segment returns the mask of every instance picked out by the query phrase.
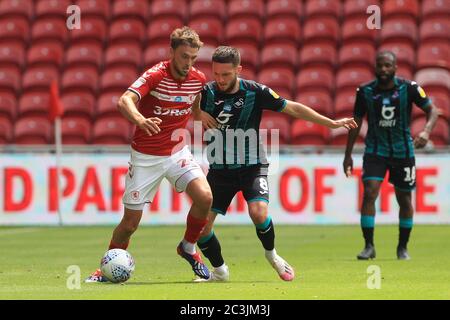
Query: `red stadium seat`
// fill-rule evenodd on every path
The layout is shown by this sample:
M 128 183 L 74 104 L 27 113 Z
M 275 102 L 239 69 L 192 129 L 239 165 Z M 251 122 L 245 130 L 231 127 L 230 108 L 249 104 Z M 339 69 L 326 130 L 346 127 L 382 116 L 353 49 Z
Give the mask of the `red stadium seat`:
M 252 80 L 256 79 L 256 71 L 255 71 L 252 69 L 247 68 L 243 68 L 239 76 L 241 78 L 249 80 Z
M 137 0 L 120 0 L 118 1 L 113 1 L 112 20 L 121 19 L 129 20 L 137 18 L 144 22 L 148 21 L 149 6 L 147 1 Z
M 431 131 L 430 139 L 433 144 L 439 146 L 445 146 L 449 144 L 449 125 L 447 121 L 443 118 L 439 118 L 432 132 Z M 411 134 L 413 139 L 424 129 L 426 121 L 427 120 L 423 117 L 414 120 L 411 124 Z
M 169 58 L 170 51 L 170 47 L 167 45 L 152 45 L 148 47 L 147 47 L 144 53 L 144 61 L 145 69 L 148 69 L 161 61 L 168 60 Z
M 268 45 L 263 48 L 261 55 L 261 68 L 272 67 L 278 67 L 295 69 L 297 66 L 297 50 L 295 46 L 287 44 L 275 44 L 271 45 Z
M 389 1 L 384 1 L 381 10 L 382 14 L 383 12 L 383 17 L 389 18 L 394 17 L 398 17 L 405 16 L 410 17 L 416 19 L 419 15 L 419 4 L 417 0 L 391 0 Z
M 257 47 L 255 45 L 242 43 L 235 46 L 239 51 L 241 56 L 241 64 L 245 70 L 247 68 L 254 70 L 259 66 L 259 51 Z
M 176 17 L 181 20 L 185 20 L 185 16 L 188 11 L 188 7 L 185 0 L 154 0 L 151 5 L 151 12 L 153 18 L 159 18 Z
M 372 44 L 376 42 L 378 38 L 380 33 L 378 29 L 369 29 L 367 26 L 367 14 L 362 16 L 355 16 L 351 18 L 345 19 L 341 28 L 342 32 L 342 40 L 344 44 L 348 44 L 354 41 L 359 41 L 357 42 L 365 41 Z
M 337 19 L 340 17 L 341 9 L 341 5 L 339 0 L 311 0 L 306 2 L 306 7 L 305 5 L 306 12 L 306 16 L 309 18 L 315 16 L 331 16 Z
M 27 42 L 29 38 L 29 32 L 30 28 L 29 25 L 28 20 L 22 17 L 10 18 L 9 17 L 0 19 L 0 41 L 12 40 L 23 43 Z
M 128 19 L 120 19 L 113 22 L 110 28 L 109 40 L 109 44 L 114 43 L 112 44 L 118 43 L 125 42 L 129 43 L 133 41 L 139 44 L 143 43 L 145 39 L 146 33 L 146 29 L 145 25 L 142 21 L 138 19 L 134 20 Z
M 19 102 L 19 117 L 30 116 L 42 116 L 44 117 L 48 115 L 48 107 L 50 102 L 49 89 L 44 91 L 38 91 L 24 92 L 21 96 Z
M 190 2 L 189 7 L 190 15 L 190 19 L 200 19 L 208 17 L 214 17 L 223 20 L 226 14 L 226 5 L 225 0 L 194 0 Z
M 33 0 L 23 0 L 19 1 L 15 0 L 3 0 L 0 4 L 0 18 L 16 16 L 20 16 L 28 20 L 31 20 L 33 13 Z
M 394 17 L 390 19 L 385 19 L 383 22 L 383 26 L 381 30 L 381 41 L 384 43 L 389 41 L 390 42 L 408 41 L 413 45 L 415 45 L 417 38 L 417 26 L 415 20 L 411 18 L 401 18 Z
M 429 89 L 442 91 L 447 93 L 450 89 L 450 71 L 440 68 L 426 68 L 422 69 L 415 74 L 415 80 L 420 86 L 424 87 L 425 91 L 429 90 Z
M 105 54 L 105 68 L 107 69 L 116 66 L 130 66 L 136 68 L 140 68 L 142 61 L 142 52 L 139 43 L 130 43 L 129 45 L 125 46 L 121 44 L 113 45 L 108 47 Z
M 282 145 L 285 145 L 289 143 L 290 129 L 290 125 L 288 117 L 282 113 L 272 112 L 264 112 L 260 125 L 260 129 L 267 130 L 267 144 L 276 143 L 271 138 L 274 132 L 271 133 L 272 130 L 278 130 L 279 143 Z
M 82 43 L 71 46 L 67 49 L 66 58 L 66 66 L 82 66 L 87 65 L 92 66 L 98 69 L 102 66 L 102 61 L 103 53 L 101 45 L 97 43 Z
M 63 107 L 64 111 L 64 117 L 72 117 L 83 118 L 90 122 L 94 117 L 95 109 L 95 105 L 96 101 L 94 95 L 90 91 L 82 90 L 77 91 L 73 91 L 68 93 L 64 93 L 61 97 Z
M 449 100 L 450 96 L 448 91 L 446 92 L 440 90 L 432 89 L 426 89 L 426 93 L 436 107 L 440 109 L 442 112 L 441 116 L 446 119 L 450 121 L 450 104 Z M 413 112 L 415 109 L 419 109 L 414 107 Z
M 12 66 L 10 67 L 5 66 L 7 67 L 2 67 L 0 70 L 0 92 L 3 94 L 4 91 L 14 94 L 18 93 L 20 89 L 20 85 L 21 77 L 20 72 L 17 68 Z
M 326 90 L 316 90 L 314 91 L 310 91 L 303 93 L 301 92 L 297 95 L 295 100 L 307 106 L 312 108 L 318 112 L 329 117 L 333 117 L 333 110 L 332 101 L 330 93 Z
M 330 130 L 330 134 L 329 145 L 338 146 L 345 146 L 347 142 L 348 136 L 348 130 L 342 127 L 341 128 Z M 363 121 L 360 132 L 357 138 L 356 143 L 357 144 L 364 144 L 364 139 L 367 126 L 366 121 Z
M 401 78 L 408 79 L 412 79 L 413 77 L 413 69 L 408 66 L 398 66 L 396 73 L 396 76 Z
M 41 0 L 36 2 L 35 9 L 35 14 L 36 18 L 47 17 L 54 17 L 62 19 L 67 19 L 67 14 L 66 12 L 68 7 L 72 4 L 70 0 Z
M 58 68 L 62 66 L 64 54 L 64 49 L 62 43 L 58 42 L 39 42 L 32 46 L 28 51 L 27 58 L 28 66 L 41 65 L 52 65 Z
M 131 67 L 114 67 L 109 69 L 108 69 L 101 75 L 100 84 L 100 89 L 103 93 L 107 90 L 120 90 L 124 91 L 135 81 L 138 76 L 138 69 Z
M 149 44 L 152 45 L 160 44 L 161 45 L 168 46 L 168 42 L 171 34 L 174 29 L 182 27 L 184 25 L 182 19 L 178 17 L 174 16 L 170 16 L 166 18 L 157 18 L 152 19 L 148 25 L 147 30 L 147 36 Z
M 320 41 L 326 40 L 333 44 L 337 43 L 339 36 L 339 27 L 338 20 L 332 17 L 320 17 L 316 18 L 307 19 L 304 25 L 304 39 L 305 43 L 314 43 Z
M 260 20 L 264 17 L 264 13 L 265 9 L 264 2 L 263 0 L 230 0 L 228 3 L 228 19 L 234 19 L 238 17 L 244 19 L 251 18 L 255 18 Z
M 95 123 L 93 128 L 92 139 L 92 144 L 106 144 L 110 145 L 125 144 L 130 144 L 130 124 L 125 118 L 121 117 L 105 117 L 103 118 L 99 118 Z
M 62 138 L 62 144 L 68 144 L 81 145 L 90 143 L 91 129 L 91 125 L 90 121 L 86 120 L 85 118 L 73 117 L 63 117 L 61 126 Z
M 199 34 L 201 41 L 208 45 L 217 46 L 222 43 L 222 37 L 224 33 L 224 29 L 221 20 L 214 16 L 212 17 L 205 17 L 196 19 L 192 19 L 188 25 L 193 29 Z
M 291 126 L 291 144 L 298 145 L 323 145 L 327 144 L 330 134 L 329 129 L 323 126 L 310 122 L 304 120 L 298 119 L 294 120 Z
M 10 120 L 14 120 L 16 116 L 17 108 L 17 100 L 14 94 L 6 92 L 0 92 L 0 117 L 4 118 L 6 117 Z
M 419 48 L 417 60 L 417 69 L 432 67 L 430 68 L 438 67 L 445 68 L 450 71 L 450 42 L 434 42 L 432 43 L 427 43 L 420 46 Z
M 102 117 L 107 116 L 120 116 L 120 113 L 117 108 L 117 104 L 119 99 L 124 92 L 125 91 L 115 91 L 111 92 L 105 93 L 100 96 L 98 100 L 97 115 Z
M 4 145 L 9 143 L 12 139 L 13 125 L 10 119 L 3 117 L 0 114 L 0 145 Z
M 422 19 L 435 18 L 449 19 L 448 18 L 449 13 L 450 15 L 450 6 L 448 0 L 423 0 L 422 3 L 421 9 Z
M 296 80 L 296 88 L 297 92 L 303 92 L 307 90 L 313 90 L 322 89 L 331 92 L 334 90 L 334 76 L 332 68 L 323 66 L 324 67 L 315 67 L 301 68 Z
M 326 42 L 322 44 L 318 43 L 303 46 L 299 53 L 299 62 L 302 68 L 308 67 L 312 65 L 321 65 L 325 64 L 334 67 L 337 61 L 337 57 L 336 46 Z
M 23 79 L 22 86 L 23 90 L 35 89 L 44 90 L 48 90 L 50 86 L 50 83 L 54 80 L 58 81 L 59 77 L 58 71 L 56 67 L 52 66 L 47 66 L 45 67 L 36 67 L 28 68 L 24 74 L 22 78 Z
M 234 45 L 244 43 L 253 44 L 251 45 L 258 46 L 260 42 L 260 36 L 262 33 L 262 27 L 260 21 L 256 18 L 235 18 L 233 19 L 229 19 L 226 28 L 225 33 L 227 42 L 233 42 Z
M 69 33 L 66 25 L 65 20 L 60 19 L 56 18 L 45 18 L 37 20 L 33 25 L 31 33 L 33 42 L 34 43 L 39 40 L 40 41 L 45 41 L 49 40 L 54 41 L 58 41 L 62 43 L 66 42 Z M 73 31 L 69 32 L 72 33 Z
M 78 0 L 77 4 L 80 8 L 83 17 L 96 17 L 101 18 L 105 20 L 109 19 L 111 10 L 110 4 L 110 0 Z
M 98 72 L 96 68 L 85 66 L 80 67 L 72 67 L 65 70 L 63 75 L 62 82 L 62 90 L 65 94 L 71 91 L 87 90 L 94 94 L 96 93 L 98 85 Z
M 70 31 L 71 41 L 72 44 L 77 43 L 90 41 L 88 42 L 98 42 L 102 44 L 106 39 L 107 35 L 107 31 L 106 22 L 100 18 L 87 17 L 83 19 L 80 29 L 75 29 Z
M 14 127 L 14 143 L 17 144 L 49 144 L 52 139 L 52 127 L 47 117 L 26 117 L 22 118 L 15 122 Z
M 420 42 L 431 41 L 437 41 L 448 42 L 450 31 L 450 20 L 446 19 L 438 18 L 434 18 L 430 19 L 424 20 L 420 26 L 419 32 L 420 36 Z
M 355 89 L 363 83 L 367 82 L 373 79 L 374 75 L 371 68 L 358 67 L 347 67 L 339 70 L 336 75 L 336 87 L 338 91 L 345 89 L 343 88 Z
M 367 10 L 369 6 L 374 5 L 381 7 L 380 5 L 380 1 L 376 0 L 345 0 L 347 1 L 343 1 L 343 9 L 344 21 L 348 20 L 350 18 L 357 17 L 357 16 L 361 17 L 363 16 L 367 18 Z
M 354 43 L 347 45 L 342 46 L 339 52 L 339 63 L 340 67 L 349 66 L 349 65 L 354 66 L 361 66 L 359 65 L 367 66 L 371 68 L 375 65 L 375 49 L 373 45 L 366 42 L 361 43 Z
M 213 51 L 214 52 L 216 48 L 215 46 L 208 45 L 204 45 L 199 52 L 197 56 L 195 67 L 199 69 L 198 64 L 204 64 L 206 63 L 211 67 Z
M 295 77 L 293 71 L 288 68 L 266 68 L 261 71 L 258 75 L 258 82 L 263 84 L 271 88 L 276 91 L 279 89 L 284 89 L 288 91 L 288 92 L 292 92 Z
M 300 24 L 298 18 L 274 18 L 269 20 L 268 20 L 264 28 L 264 39 L 265 45 L 270 44 L 275 44 L 288 42 L 290 44 L 296 46 L 300 41 L 301 35 L 300 28 Z
M 267 19 L 286 17 L 291 17 L 296 18 L 300 20 L 302 16 L 303 9 L 302 2 L 297 0 L 271 0 L 267 2 L 266 9 L 266 13 Z
M 337 94 L 335 99 L 335 103 L 334 112 L 335 118 L 339 118 L 350 117 L 353 115 L 354 106 L 356 95 L 356 89 L 347 89 L 337 92 Z
M 0 47 L 0 67 L 13 65 L 20 69 L 22 69 L 25 64 L 25 51 L 24 46 L 17 43 L 6 43 L 4 47 L 3 44 L 1 49 Z
M 391 51 L 396 55 L 397 59 L 397 67 L 407 67 L 411 69 L 415 68 L 416 56 L 416 51 L 412 45 L 406 41 L 402 43 L 391 43 L 383 44 L 379 47 L 379 51 L 383 51 L 387 50 Z

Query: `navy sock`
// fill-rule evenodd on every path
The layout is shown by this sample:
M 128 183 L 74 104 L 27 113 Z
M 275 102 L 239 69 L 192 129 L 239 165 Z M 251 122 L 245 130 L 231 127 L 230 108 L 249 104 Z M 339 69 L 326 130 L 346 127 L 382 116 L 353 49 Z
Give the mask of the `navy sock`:
M 266 250 L 270 251 L 274 249 L 275 234 L 273 225 L 272 220 L 270 216 L 268 216 L 265 221 L 261 224 L 257 224 L 255 225 L 256 229 L 256 233 L 262 244 L 265 249 Z
M 206 258 L 210 261 L 211 265 L 216 268 L 221 266 L 225 263 L 221 253 L 221 247 L 219 242 L 213 230 L 211 233 L 204 237 L 202 237 L 198 240 L 197 244 Z

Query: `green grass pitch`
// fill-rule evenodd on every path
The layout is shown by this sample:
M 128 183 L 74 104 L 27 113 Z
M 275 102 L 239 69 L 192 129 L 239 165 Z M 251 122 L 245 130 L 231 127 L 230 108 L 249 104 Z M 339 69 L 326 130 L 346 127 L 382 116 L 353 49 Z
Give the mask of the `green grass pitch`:
M 67 268 L 72 265 L 80 266 L 82 280 L 96 268 L 108 244 L 113 227 L 16 228 L 10 227 L 0 227 L 0 299 L 166 299 L 171 300 L 186 299 L 190 300 L 205 299 L 253 300 L 276 299 L 285 300 L 296 299 L 450 299 L 450 226 L 415 226 L 409 247 L 411 261 L 397 261 L 395 255 L 398 234 L 397 226 L 378 226 L 374 232 L 378 259 L 370 261 L 357 261 L 355 257 L 362 248 L 363 240 L 358 226 L 278 226 L 276 228 L 276 239 L 277 251 L 297 270 L 294 282 L 282 282 L 264 258 L 263 250 L 252 226 L 215 226 L 216 234 L 221 241 L 223 254 L 230 269 L 231 281 L 224 283 L 192 283 L 193 275 L 189 265 L 176 254 L 176 247 L 184 232 L 184 226 L 141 227 L 134 236 L 129 249 L 136 261 L 136 269 L 131 279 L 124 285 L 108 284 L 86 284 L 82 282 L 79 289 L 69 289 Z M 367 282 L 370 275 L 367 270 L 370 265 L 378 266 L 381 273 L 381 289 L 368 289 Z

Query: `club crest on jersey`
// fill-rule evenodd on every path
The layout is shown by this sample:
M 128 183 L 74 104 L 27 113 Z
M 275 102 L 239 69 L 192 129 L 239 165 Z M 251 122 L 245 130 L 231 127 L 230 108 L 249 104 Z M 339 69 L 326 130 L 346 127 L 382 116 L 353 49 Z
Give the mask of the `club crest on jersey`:
M 239 98 L 239 100 L 235 102 L 233 106 L 238 109 L 243 107 L 244 103 L 244 99 L 243 98 Z
M 140 191 L 132 191 L 131 194 L 131 199 L 134 200 L 139 200 L 140 193 L 138 192 Z

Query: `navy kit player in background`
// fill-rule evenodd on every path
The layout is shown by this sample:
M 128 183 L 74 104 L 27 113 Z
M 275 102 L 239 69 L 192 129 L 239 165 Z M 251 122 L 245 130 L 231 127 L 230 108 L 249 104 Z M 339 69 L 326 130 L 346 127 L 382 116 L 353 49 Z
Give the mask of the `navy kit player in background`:
M 364 194 L 361 212 L 361 226 L 365 242 L 365 249 L 356 257 L 361 260 L 373 259 L 376 255 L 373 239 L 375 220 L 375 202 L 386 173 L 389 169 L 389 182 L 394 185 L 397 202 L 400 206 L 399 217 L 399 240 L 397 248 L 397 259 L 406 260 L 410 258 L 406 248 L 413 225 L 413 209 L 411 201 L 411 192 L 415 187 L 415 165 L 414 148 L 423 148 L 426 144 L 439 115 L 438 109 L 434 106 L 423 90 L 417 83 L 396 77 L 395 75 L 397 67 L 395 54 L 389 51 L 384 51 L 377 54 L 375 70 L 376 80 L 361 86 L 357 90 L 354 111 L 354 117 L 359 128 L 350 130 L 343 165 L 344 171 L 347 177 L 351 175 L 353 167 L 352 150 L 360 129 L 363 117 L 367 114 L 368 122 L 368 130 L 365 142 L 366 146 L 363 161 L 363 176 Z M 423 130 L 413 141 L 409 128 L 411 115 L 412 103 L 414 103 L 426 113 L 427 121 Z
M 281 98 L 269 88 L 253 81 L 237 78 L 241 70 L 239 52 L 236 48 L 222 46 L 217 48 L 212 56 L 214 81 L 207 84 L 202 92 L 201 109 L 193 109 L 194 116 L 197 120 L 201 119 L 206 127 L 214 130 L 216 137 L 207 143 L 209 148 L 218 137 L 223 140 L 223 148 L 215 149 L 214 159 L 209 159 L 210 169 L 207 178 L 213 194 L 213 202 L 207 223 L 197 244 L 214 268 L 209 281 L 226 281 L 229 277 L 229 272 L 221 253 L 221 246 L 213 230 L 213 224 L 218 213 L 225 215 L 231 201 L 236 194 L 241 190 L 248 205 L 249 214 L 256 228 L 256 233 L 265 250 L 265 257 L 283 281 L 290 281 L 294 279 L 294 270 L 275 250 L 275 234 L 272 219 L 268 213 L 269 192 L 267 176 L 268 172 L 268 162 L 260 141 L 259 128 L 263 109 L 286 113 L 293 117 L 308 120 L 332 128 L 346 127 L 348 129 L 357 127 L 353 118 L 334 121 L 319 114 L 307 106 Z M 238 131 L 244 134 L 239 137 Z

